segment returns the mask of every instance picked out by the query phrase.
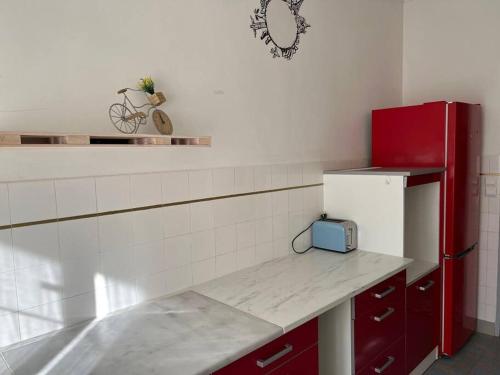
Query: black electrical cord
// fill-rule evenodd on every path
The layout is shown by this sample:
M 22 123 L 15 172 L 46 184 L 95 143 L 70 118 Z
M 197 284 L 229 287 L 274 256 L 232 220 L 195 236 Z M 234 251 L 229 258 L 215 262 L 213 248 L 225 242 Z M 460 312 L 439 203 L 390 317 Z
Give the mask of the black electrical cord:
M 295 240 L 308 230 L 311 228 L 314 223 L 313 221 L 306 229 L 305 229 L 292 239 L 292 248 L 295 253 L 299 254 L 303 254 L 313 248 L 313 246 L 312 245 L 306 249 L 302 251 L 297 251 L 294 246 L 294 244 Z

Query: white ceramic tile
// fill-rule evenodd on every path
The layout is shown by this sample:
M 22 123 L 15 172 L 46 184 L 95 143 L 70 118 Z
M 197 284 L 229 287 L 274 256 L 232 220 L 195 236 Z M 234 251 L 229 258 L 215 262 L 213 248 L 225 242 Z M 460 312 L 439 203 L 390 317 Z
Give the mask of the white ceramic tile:
M 496 318 L 496 306 L 486 305 L 485 310 L 485 320 L 489 322 L 495 322 Z
M 0 329 L 0 347 L 7 346 L 20 341 L 19 318 L 19 313 L 13 313 L 9 314 L 0 316 L 0 326 L 3 329 Z
M 205 170 L 197 170 L 189 172 L 189 177 L 190 199 L 197 199 L 209 197 L 212 195 L 212 172 L 209 168 Z
M 166 271 L 138 278 L 136 283 L 137 291 L 137 303 L 144 301 L 162 296 L 167 293 L 166 282 Z
M 288 224 L 288 215 L 280 215 L 276 216 L 273 216 L 273 239 L 284 238 L 288 238 L 289 231 Z
M 288 212 L 289 205 L 288 196 L 288 191 L 281 191 L 277 192 L 272 193 L 273 215 L 280 215 L 287 214 Z
M 497 285 L 497 268 L 495 267 L 488 268 L 487 266 L 486 273 L 486 286 L 491 287 L 496 287 Z
M 262 165 L 264 166 L 254 166 L 254 187 L 256 191 L 262 191 L 272 189 L 272 166 Z
M 191 263 L 187 265 L 170 269 L 166 273 L 166 293 L 173 293 L 187 288 L 193 285 L 193 279 Z
M 56 196 L 58 217 L 62 218 L 63 217 L 75 216 L 94 213 L 97 211 L 97 203 L 95 182 L 94 178 L 80 178 L 76 179 L 65 179 L 55 180 L 55 190 Z
M 488 217 L 488 231 L 491 232 L 499 232 L 499 215 L 495 214 L 489 214 Z
M 42 264 L 52 264 L 59 261 L 58 227 L 56 223 L 46 224 L 16 228 L 12 229 L 14 259 L 15 268 L 21 268 L 35 266 Z
M 498 181 L 497 177 L 493 176 L 486 176 L 485 179 L 485 185 L 484 183 L 485 189 L 485 195 L 488 197 L 496 197 L 497 195 L 497 189 Z
M 190 223 L 191 231 L 194 232 L 206 230 L 213 228 L 214 224 L 213 205 L 211 201 L 206 202 L 201 202 L 190 204 Z
M 22 182 L 12 183 L 8 184 L 11 216 L 12 223 L 18 223 L 57 218 L 54 184 L 53 180 L 45 180 L 43 181 Z
M 481 213 L 480 216 L 480 230 L 485 232 L 488 231 L 489 221 L 489 214 L 485 213 Z
M 246 222 L 237 224 L 237 248 L 240 249 L 252 246 L 254 246 L 256 241 L 256 227 L 254 221 L 249 221 L 251 222 Z
M 272 241 L 273 237 L 273 222 L 272 217 L 267 217 L 269 218 L 259 219 L 256 222 L 256 244 L 260 244 Z
M 491 156 L 489 159 L 489 172 L 492 173 L 498 173 L 499 171 L 499 161 L 498 156 Z
M 133 221 L 134 243 L 137 244 L 159 240 L 165 237 L 164 236 L 163 228 L 164 230 L 163 214 L 164 210 L 160 208 L 152 209 L 133 212 Z
M 212 170 L 213 180 L 213 187 L 212 189 L 213 195 L 218 196 L 230 195 L 234 193 L 235 189 L 235 168 L 218 168 Z
M 163 174 L 162 180 L 162 184 L 163 202 L 168 203 L 175 202 L 179 202 L 186 201 L 190 199 L 189 188 L 189 178 L 188 172 L 184 171 L 176 171 L 174 172 L 170 172 Z
M 132 247 L 123 247 L 123 248 L 105 252 L 101 254 L 101 269 L 100 274 L 96 276 L 94 285 L 96 289 L 101 289 L 104 287 L 108 287 L 111 285 L 129 285 L 134 283 L 135 276 L 134 252 Z
M 250 267 L 256 264 L 256 251 L 255 247 L 251 247 L 243 249 L 237 251 L 236 255 L 237 261 L 237 269 L 241 269 L 245 268 Z
M 165 263 L 166 269 L 170 269 L 175 268 L 186 265 L 190 263 L 192 258 L 191 251 L 192 253 L 191 240 L 190 235 L 186 235 L 182 236 L 172 237 L 165 240 Z
M 154 274 L 166 269 L 165 258 L 164 244 L 163 240 L 158 240 L 152 242 L 139 244 L 134 246 L 134 256 L 135 272 L 138 277 Z
M 236 237 L 236 225 L 230 225 L 229 226 L 221 227 L 215 229 L 215 236 L 216 254 L 219 255 L 235 251 L 237 246 Z
M 288 191 L 288 202 L 289 200 L 288 211 L 291 212 L 301 212 L 304 208 L 304 189 L 296 189 Z
M 489 211 L 489 198 L 482 196 L 480 198 L 480 213 L 488 213 Z
M 489 166 L 490 158 L 487 156 L 483 155 L 482 157 L 481 155 L 481 173 L 489 173 Z
M 58 301 L 39 306 L 23 311 L 21 311 L 19 316 L 20 324 L 21 339 L 24 340 L 28 339 L 60 329 L 64 327 L 63 304 L 62 301 Z
M 192 258 L 193 262 L 204 260 L 215 256 L 215 232 L 212 228 L 212 230 L 203 231 L 194 233 L 191 234 Z
M 493 251 L 498 252 L 499 246 L 499 233 L 497 232 L 487 232 L 487 248 L 489 251 Z
M 59 231 L 60 253 L 61 259 L 69 259 L 82 256 L 95 254 L 99 252 L 99 227 L 97 218 L 88 218 L 86 219 L 82 219 L 58 222 Z
M 213 201 L 214 225 L 217 227 L 230 225 L 236 223 L 237 211 L 237 198 L 228 198 L 226 199 L 221 199 Z
M 93 255 L 88 255 L 63 261 L 61 265 L 62 269 L 64 283 L 63 286 L 63 297 L 65 298 L 93 291 L 95 286 L 95 279 L 100 270 L 100 263 L 98 253 Z
M 110 313 L 136 304 L 137 300 L 137 292 L 135 282 L 133 281 L 129 283 L 121 282 L 123 283 L 114 283 L 104 288 L 99 289 L 95 292 L 96 306 L 96 316 L 101 317 Z
M 163 230 L 165 237 L 177 236 L 178 235 L 185 234 L 190 232 L 190 209 L 188 204 L 182 204 L 184 205 L 179 205 L 167 207 L 163 208 L 163 222 L 164 228 Z
M 8 313 L 12 313 L 18 310 L 17 296 L 16 287 L 15 275 L 13 271 L 6 272 L 0 273 L 0 316 Z
M 304 210 L 309 210 L 313 211 L 322 212 L 323 210 L 323 194 L 322 196 L 323 186 L 317 187 L 311 187 L 303 189 L 304 203 Z
M 119 176 L 113 176 L 97 177 L 96 180 L 97 207 L 99 212 L 111 211 L 130 208 L 131 204 L 131 200 L 130 175 L 121 175 Z
M 60 264 L 54 265 L 43 265 L 36 267 L 24 268 L 16 271 L 16 276 L 17 290 L 19 309 L 22 310 L 62 299 L 64 283 L 63 275 Z
M 235 170 L 235 193 L 243 193 L 250 192 L 254 191 L 254 167 L 237 167 Z
M 91 292 L 63 300 L 63 308 L 64 326 L 70 326 L 86 321 L 90 320 L 96 317 L 96 299 L 95 294 Z
M 498 249 L 493 249 L 495 250 L 489 250 L 487 253 L 487 269 L 494 269 L 496 270 L 498 266 Z
M 478 289 L 478 304 L 486 304 L 486 290 L 487 288 L 483 286 L 479 286 Z
M 488 211 L 490 214 L 494 214 L 498 215 L 499 213 L 499 204 L 500 200 L 496 197 L 492 198 L 488 198 Z M 483 200 L 485 200 L 484 198 Z
M 7 184 L 1 183 L 0 184 L 0 226 L 4 225 L 8 225 L 11 224 L 10 215 L 9 200 Z
M 275 239 L 273 242 L 273 257 L 276 258 L 282 257 L 288 255 L 289 255 L 289 243 L 288 239 L 284 238 L 278 238 L 280 239 Z
M 236 252 L 231 252 L 233 253 L 229 253 L 217 256 L 215 260 L 216 272 L 216 278 L 233 272 L 238 269 L 237 264 L 237 259 Z
M 291 164 L 287 166 L 287 185 L 290 186 L 298 186 L 302 185 L 303 181 L 303 177 L 302 164 Z
M 497 288 L 495 287 L 486 287 L 486 304 L 492 306 L 496 306 L 497 298 Z
M 98 217 L 100 248 L 102 252 L 117 250 L 132 246 L 133 242 L 133 220 L 134 212 L 127 212 L 129 213 L 116 214 Z
M 211 258 L 206 260 L 198 262 L 192 264 L 192 268 L 193 284 L 199 284 L 210 280 L 215 277 L 215 258 Z
M 236 222 L 243 222 L 253 220 L 255 219 L 256 211 L 255 200 L 255 196 L 252 195 L 248 196 L 235 197 Z
M 272 168 L 272 188 L 275 189 L 279 188 L 283 188 L 287 186 L 287 165 L 273 165 Z
M 273 243 L 271 242 L 267 242 L 269 243 L 258 244 L 255 249 L 256 253 L 256 264 L 259 264 L 270 260 L 273 259 Z
M 9 228 L 4 230 L 0 230 L 0 272 L 4 272 L 9 271 L 14 269 L 14 260 L 12 244 L 11 230 Z
M 312 162 L 314 163 L 308 163 L 303 165 L 303 184 L 306 185 L 320 183 L 324 182 L 323 181 L 323 169 L 321 163 L 317 162 Z
M 131 198 L 131 203 L 133 207 L 139 207 L 157 205 L 162 203 L 162 175 L 158 173 L 151 173 L 149 174 L 138 174 L 130 176 Z
M 263 193 L 265 194 L 261 194 L 255 195 L 254 199 L 255 205 L 255 215 L 257 219 L 262 218 L 264 218 L 272 216 L 273 212 L 272 195 L 272 193 Z

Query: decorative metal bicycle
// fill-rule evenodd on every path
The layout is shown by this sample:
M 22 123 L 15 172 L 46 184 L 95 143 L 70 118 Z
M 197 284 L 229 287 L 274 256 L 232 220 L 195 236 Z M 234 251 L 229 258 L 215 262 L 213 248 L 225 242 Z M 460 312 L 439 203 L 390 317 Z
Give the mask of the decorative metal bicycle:
M 143 92 L 144 90 L 125 88 L 118 91 L 117 94 L 123 94 L 123 103 L 113 103 L 109 109 L 109 117 L 116 129 L 125 134 L 133 134 L 138 132 L 140 125 L 145 125 L 150 114 L 153 110 L 153 119 L 156 127 L 161 134 L 172 135 L 172 124 L 167 114 L 161 110 L 156 108 L 167 101 L 163 93 L 157 92 L 151 95 L 147 95 L 149 102 L 139 106 L 135 106 L 127 94 L 127 91 Z

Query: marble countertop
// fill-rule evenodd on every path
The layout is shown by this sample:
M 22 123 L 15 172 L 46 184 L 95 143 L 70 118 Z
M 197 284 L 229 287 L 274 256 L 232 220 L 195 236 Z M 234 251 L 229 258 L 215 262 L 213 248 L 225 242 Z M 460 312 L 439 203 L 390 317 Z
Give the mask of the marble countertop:
M 10 374 L 10 370 L 2 369 L 2 354 L 14 374 L 88 374 L 103 375 L 118 374 L 122 375 L 137 374 L 208 374 L 224 366 L 282 335 L 282 329 L 272 324 L 246 314 L 193 292 L 186 292 L 169 298 L 162 298 L 149 302 L 87 325 L 60 332 L 10 349 L 0 354 L 0 374 Z
M 407 269 L 407 277 L 406 284 L 409 285 L 421 278 L 425 276 L 435 270 L 439 268 L 439 264 L 435 263 L 417 260 L 414 260 Z
M 304 255 L 292 255 L 278 259 L 231 274 L 195 287 L 194 291 L 281 327 L 286 332 L 323 313 L 360 293 L 381 281 L 405 269 L 413 261 L 409 259 L 358 250 L 346 254 L 342 254 L 319 250 L 313 250 Z

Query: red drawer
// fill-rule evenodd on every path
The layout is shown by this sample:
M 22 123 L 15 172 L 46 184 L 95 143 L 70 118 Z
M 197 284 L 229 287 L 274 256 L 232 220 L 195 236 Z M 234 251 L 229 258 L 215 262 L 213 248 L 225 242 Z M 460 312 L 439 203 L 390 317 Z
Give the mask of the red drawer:
M 318 347 L 316 344 L 284 364 L 278 368 L 269 373 L 272 375 L 319 375 L 318 351 Z
M 407 351 L 407 368 L 409 373 L 438 345 L 440 328 L 440 270 L 437 270 L 413 283 L 407 287 Z
M 405 294 L 406 280 L 406 270 L 405 270 L 385 280 L 355 297 L 355 315 L 358 316 L 363 314 L 376 306 L 383 306 L 387 299 L 398 298 L 403 299 Z
M 231 374 L 246 375 L 261 375 L 270 373 L 270 372 L 293 358 L 305 350 L 318 342 L 318 319 L 316 318 L 289 332 L 249 354 L 245 356 L 214 373 L 218 375 L 227 375 Z M 258 361 L 264 362 L 262 367 L 258 366 Z M 273 357 L 279 357 L 274 360 Z M 269 364 L 266 364 L 266 359 Z
M 356 373 L 358 375 L 375 375 L 379 374 L 390 375 L 401 375 L 405 374 L 405 347 L 404 338 L 401 338 L 397 341 L 381 354 L 375 358 L 362 370 Z
M 371 360 L 380 354 L 383 350 L 391 345 L 405 333 L 405 298 L 390 298 L 381 305 L 377 303 L 374 308 L 362 315 L 356 317 L 354 324 L 355 338 L 355 366 L 356 370 L 361 369 L 367 365 Z

